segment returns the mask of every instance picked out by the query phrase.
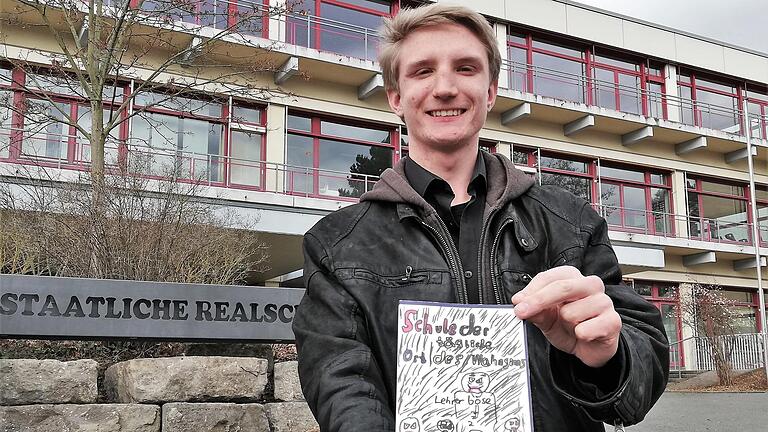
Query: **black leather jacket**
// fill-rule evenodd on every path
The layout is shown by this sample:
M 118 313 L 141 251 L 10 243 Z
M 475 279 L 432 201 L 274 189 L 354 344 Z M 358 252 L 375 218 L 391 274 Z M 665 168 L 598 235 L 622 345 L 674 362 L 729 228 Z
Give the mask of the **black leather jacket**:
M 293 323 L 299 355 L 299 372 L 304 395 L 323 431 L 393 431 L 396 390 L 396 324 L 398 300 L 405 299 L 444 302 L 465 302 L 467 297 L 459 256 L 446 228 L 432 207 L 407 184 L 401 164 L 384 172 L 374 190 L 363 196 L 360 203 L 325 216 L 304 238 L 306 292 Z M 482 152 L 488 172 L 488 185 L 479 258 L 481 302 L 490 304 L 505 303 L 537 273 L 561 265 L 573 265 L 585 275 L 600 275 L 623 323 L 617 356 L 601 369 L 589 369 L 572 356 L 552 347 L 535 325 L 527 325 L 533 415 L 535 431 L 604 431 L 602 422 L 632 424 L 641 420 L 664 390 L 668 376 L 668 344 L 658 310 L 621 282 L 621 272 L 608 240 L 607 225 L 586 202 L 558 188 L 535 186 L 531 177 L 514 168 L 507 158 Z

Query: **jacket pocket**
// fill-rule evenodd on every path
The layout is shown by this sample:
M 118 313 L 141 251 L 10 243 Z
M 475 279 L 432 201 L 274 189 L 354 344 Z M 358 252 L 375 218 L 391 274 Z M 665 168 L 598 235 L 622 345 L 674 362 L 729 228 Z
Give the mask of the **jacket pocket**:
M 411 267 L 407 266 L 404 272 L 399 274 L 379 274 L 367 269 L 359 268 L 354 269 L 352 273 L 352 278 L 366 280 L 388 288 L 396 288 L 414 285 L 443 284 L 444 271 L 424 270 L 415 270 Z
M 515 294 L 523 289 L 531 281 L 532 277 L 529 273 L 512 270 L 501 270 L 501 280 L 505 297 L 506 303 L 511 303 L 511 297 Z

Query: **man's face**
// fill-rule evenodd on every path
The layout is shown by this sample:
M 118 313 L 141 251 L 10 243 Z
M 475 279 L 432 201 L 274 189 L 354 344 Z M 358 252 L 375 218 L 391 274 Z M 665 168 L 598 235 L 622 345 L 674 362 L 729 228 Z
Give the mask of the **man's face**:
M 388 90 L 387 94 L 390 105 L 395 113 L 404 118 L 408 128 L 410 145 L 443 152 L 449 152 L 467 145 L 477 144 L 479 131 L 483 127 L 489 110 L 494 105 L 498 83 L 490 81 L 489 66 L 486 51 L 479 39 L 468 29 L 457 24 L 441 24 L 420 29 L 407 36 L 402 42 L 398 75 L 399 91 Z

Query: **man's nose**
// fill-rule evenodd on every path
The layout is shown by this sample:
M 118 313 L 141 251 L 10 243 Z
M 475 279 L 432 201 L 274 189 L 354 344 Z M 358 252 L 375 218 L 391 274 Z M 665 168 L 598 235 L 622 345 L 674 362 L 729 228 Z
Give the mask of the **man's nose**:
M 455 97 L 458 92 L 454 74 L 447 71 L 436 73 L 433 91 L 433 96 L 442 99 Z

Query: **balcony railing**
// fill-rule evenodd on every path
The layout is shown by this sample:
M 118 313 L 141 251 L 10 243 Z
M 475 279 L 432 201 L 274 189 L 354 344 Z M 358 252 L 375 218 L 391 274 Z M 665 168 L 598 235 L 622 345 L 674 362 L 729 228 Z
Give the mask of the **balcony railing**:
M 299 196 L 355 201 L 364 193 L 372 189 L 379 176 L 338 171 L 217 155 L 182 151 L 170 148 L 163 149 L 153 148 L 143 145 L 108 145 L 105 151 L 105 163 L 107 167 L 127 166 L 130 172 L 150 178 L 168 178 L 220 187 L 254 190 Z M 24 139 L 22 146 L 22 152 L 12 162 L 43 167 L 84 171 L 90 168 L 90 144 L 82 139 L 77 140 L 73 156 L 66 150 L 73 137 L 49 135 Z M 9 157 L 9 153 L 0 149 L 0 161 Z M 0 143 L 4 134 L 0 133 Z
M 286 42 L 292 44 L 345 55 L 352 57 L 375 61 L 380 40 L 378 30 L 317 16 L 294 13 L 287 13 L 285 18 L 286 22 Z
M 733 222 L 722 219 L 691 216 L 646 210 L 594 204 L 593 206 L 598 213 L 607 220 L 610 231 L 611 230 L 665 237 L 707 241 L 707 242 L 752 245 L 752 224 L 745 222 Z M 762 224 L 758 227 L 762 247 L 768 245 L 768 225 Z
M 502 73 L 506 74 L 508 80 L 507 89 L 578 103 L 586 104 L 651 117 L 676 121 L 685 124 L 710 128 L 743 135 L 742 120 L 742 110 L 729 106 L 724 106 L 673 96 L 636 87 L 623 85 L 610 81 L 604 81 L 578 74 L 511 61 L 502 61 Z M 765 129 L 766 119 L 750 114 L 750 121 L 755 129 L 760 128 L 761 132 Z M 670 112 L 675 112 L 675 117 L 671 116 Z

